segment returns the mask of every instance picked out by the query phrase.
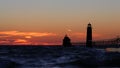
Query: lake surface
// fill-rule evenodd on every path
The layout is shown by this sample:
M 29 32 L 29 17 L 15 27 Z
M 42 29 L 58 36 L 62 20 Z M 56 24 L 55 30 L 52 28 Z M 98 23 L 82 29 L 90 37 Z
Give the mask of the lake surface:
M 105 50 L 108 52 L 119 52 L 120 54 L 120 48 L 106 48 Z
M 5 68 L 36 68 L 77 68 L 92 67 L 120 67 L 119 62 L 120 64 L 120 53 L 115 51 L 113 52 L 114 49 L 103 49 L 89 48 L 77 46 L 71 47 L 54 46 L 0 46 L 0 67 Z M 119 50 L 118 48 L 117 50 Z M 107 50 L 109 51 L 106 51 Z

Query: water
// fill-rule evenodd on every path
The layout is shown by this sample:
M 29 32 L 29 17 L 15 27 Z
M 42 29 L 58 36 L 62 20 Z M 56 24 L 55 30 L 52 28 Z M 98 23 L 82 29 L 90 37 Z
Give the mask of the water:
M 119 66 L 120 61 L 120 53 L 118 52 L 106 52 L 106 50 L 101 50 L 93 48 L 87 48 L 78 46 L 70 47 L 55 46 L 49 47 L 51 46 L 0 46 L 0 66 L 2 66 L 2 68 L 80 68 L 88 66 L 96 66 L 98 67 L 103 66 L 114 67 L 112 66 L 119 67 L 120 65 Z M 8 65 L 9 65 L 9 67 L 4 67 Z
M 108 52 L 119 52 L 120 54 L 120 48 L 106 48 L 105 50 Z

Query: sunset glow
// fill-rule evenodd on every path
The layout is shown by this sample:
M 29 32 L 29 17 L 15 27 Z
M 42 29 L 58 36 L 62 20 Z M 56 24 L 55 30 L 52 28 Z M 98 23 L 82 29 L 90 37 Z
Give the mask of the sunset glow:
M 25 36 L 25 38 L 28 38 L 29 39 L 33 37 L 29 36 Z
M 4 45 L 4 44 L 8 45 L 9 44 L 30 44 L 30 45 L 34 44 L 39 45 L 43 45 L 62 44 L 62 40 L 63 38 L 66 34 L 71 38 L 72 42 L 77 42 L 86 41 L 86 34 L 87 24 L 90 22 L 92 24 L 93 32 L 93 40 L 97 40 L 113 38 L 120 35 L 119 29 L 120 29 L 119 24 L 120 26 L 120 10 L 119 8 L 120 4 L 120 0 L 87 0 L 89 1 L 85 0 L 1 0 L 0 3 L 0 10 L 1 8 L 0 17 L 0 44 Z
M 32 36 L 38 37 L 47 36 L 55 36 L 57 34 L 51 33 L 43 33 L 31 32 L 25 32 L 13 31 L 2 31 L 4 32 L 0 32 L 1 36 L 3 33 L 3 35 L 14 36 L 26 36 L 26 38 L 30 37 L 29 38 Z
M 34 32 L 27 32 L 13 31 L 4 31 L 2 32 L 1 30 L 0 35 L 1 39 L 0 40 L 0 44 L 8 44 L 19 45 L 23 44 L 27 45 L 26 44 L 31 45 L 35 44 L 33 45 L 60 45 L 61 43 L 62 38 L 63 40 L 64 34 L 62 37 L 60 34 L 54 33 L 50 33 L 44 32 L 46 33 Z M 86 37 L 86 33 L 75 32 L 70 34 L 71 39 L 74 39 L 72 41 L 74 42 L 79 41 L 77 42 L 81 41 L 79 40 L 84 41 Z M 99 38 L 102 36 L 99 34 L 95 34 L 94 32 L 93 37 L 94 38 Z M 47 39 L 45 40 L 43 42 L 43 39 Z M 57 37 L 60 37 L 58 40 Z M 56 42 L 53 41 L 56 40 Z
M 33 41 L 31 40 L 35 38 L 48 37 L 53 37 L 57 35 L 55 33 L 51 33 L 45 32 L 46 33 L 34 32 L 27 32 L 13 31 L 4 31 L 2 32 L 1 30 L 0 35 L 2 39 L 0 39 L 0 43 L 3 44 L 18 44 L 16 45 L 21 44 L 19 45 L 24 44 L 28 44 L 28 45 L 32 44 L 37 43 L 37 45 L 39 45 L 44 43 L 46 42 L 41 42 L 43 43 L 39 42 L 30 42 L 30 40 Z M 3 40 L 4 40 L 4 41 L 3 42 Z

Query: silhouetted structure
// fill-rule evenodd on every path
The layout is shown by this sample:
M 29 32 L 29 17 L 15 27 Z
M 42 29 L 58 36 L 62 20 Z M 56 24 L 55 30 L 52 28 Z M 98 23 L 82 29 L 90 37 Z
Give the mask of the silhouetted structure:
M 64 47 L 68 46 L 72 46 L 71 41 L 71 40 L 66 34 L 63 40 L 63 46 L 66 46 Z
M 92 41 L 92 46 L 99 48 L 119 48 L 120 46 L 120 37 L 118 35 L 117 37 L 109 39 L 97 40 Z M 74 45 L 80 45 L 85 46 L 86 44 L 86 42 L 75 42 L 71 44 Z
M 90 23 L 89 23 L 87 27 L 87 32 L 86 45 L 88 47 L 92 47 L 92 27 Z

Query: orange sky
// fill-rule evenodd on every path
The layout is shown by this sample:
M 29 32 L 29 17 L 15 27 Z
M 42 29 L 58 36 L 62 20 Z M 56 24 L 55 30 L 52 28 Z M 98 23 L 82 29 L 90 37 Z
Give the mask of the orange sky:
M 0 44 L 42 44 L 62 44 L 62 40 L 66 33 L 67 34 L 68 34 L 73 42 L 76 42 L 85 41 L 86 37 L 86 28 L 88 23 L 91 22 L 93 29 L 93 40 L 97 40 L 113 38 L 119 35 L 120 35 L 119 29 L 120 29 L 119 25 L 120 25 L 120 0 L 18 0 L 1 0 L 0 3 L 0 10 L 1 8 L 0 15 Z
M 34 45 L 58 45 L 62 44 L 62 40 L 64 36 L 64 35 L 57 33 L 49 33 L 45 32 L 47 33 L 33 32 L 27 32 L 13 31 L 1 31 L 0 34 L 0 44 L 9 44 L 18 45 L 23 44 L 27 45 L 25 44 Z M 72 42 L 77 42 L 84 41 L 86 37 L 86 33 L 82 33 L 78 32 L 80 33 L 74 32 L 71 31 L 71 30 L 67 30 L 70 32 L 68 33 L 72 40 Z M 98 38 L 103 37 L 99 34 L 93 34 L 93 38 Z

